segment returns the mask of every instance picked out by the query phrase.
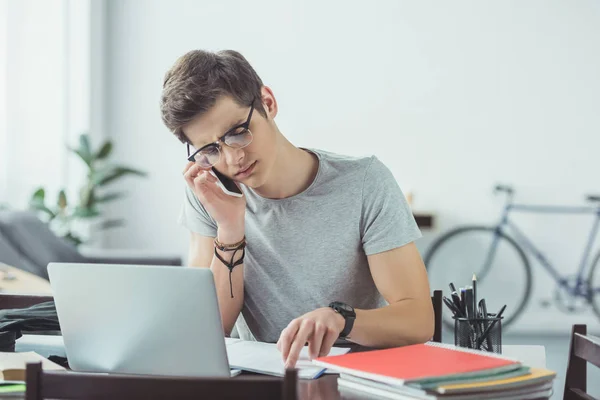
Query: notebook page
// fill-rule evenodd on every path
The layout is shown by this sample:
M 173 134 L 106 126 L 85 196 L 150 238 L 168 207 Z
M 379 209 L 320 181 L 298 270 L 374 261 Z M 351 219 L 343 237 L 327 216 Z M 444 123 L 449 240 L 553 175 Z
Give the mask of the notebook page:
M 232 339 L 234 340 L 226 340 L 227 353 L 229 362 L 231 368 L 237 368 L 253 372 L 278 376 L 283 376 L 285 372 L 285 365 L 280 351 L 277 349 L 276 344 Z M 314 365 L 309 358 L 307 345 L 302 350 L 296 366 L 299 378 L 306 379 L 313 379 L 323 374 L 324 368 Z M 340 355 L 348 352 L 349 348 L 339 348 L 333 347 L 328 355 Z

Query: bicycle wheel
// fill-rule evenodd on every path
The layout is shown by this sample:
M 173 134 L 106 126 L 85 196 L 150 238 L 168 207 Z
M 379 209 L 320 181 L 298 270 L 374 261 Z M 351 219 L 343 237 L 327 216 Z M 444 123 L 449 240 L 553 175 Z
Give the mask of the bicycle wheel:
M 600 263 L 600 252 L 598 252 L 593 261 L 592 266 L 589 273 L 587 284 L 588 294 L 590 303 L 595 314 L 600 320 L 600 300 L 599 296 L 600 288 L 600 282 L 595 282 L 594 279 L 600 279 L 600 272 L 597 271 L 599 267 Z
M 530 264 L 524 252 L 512 238 L 501 232 L 496 236 L 494 227 L 466 226 L 451 231 L 443 235 L 432 244 L 424 259 L 428 273 L 431 289 L 442 289 L 449 298 L 449 283 L 453 282 L 457 288 L 472 284 L 472 275 L 477 274 L 477 297 L 486 299 L 488 313 L 495 313 L 505 304 L 507 305 L 502 323 L 503 329 L 509 326 L 521 313 L 529 300 L 532 282 Z M 443 313 L 443 325 L 452 330 L 454 326 L 451 312 L 446 308 Z M 496 237 L 495 249 L 493 244 Z

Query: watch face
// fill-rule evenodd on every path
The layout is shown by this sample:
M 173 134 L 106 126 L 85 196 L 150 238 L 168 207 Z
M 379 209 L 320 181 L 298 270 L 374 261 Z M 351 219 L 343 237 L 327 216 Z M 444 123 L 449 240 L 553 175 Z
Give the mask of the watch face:
M 343 310 L 349 313 L 353 312 L 353 308 L 348 305 L 343 303 L 339 303 L 338 306 Z
M 350 306 L 344 303 L 340 302 L 335 302 L 331 305 L 337 309 L 341 314 L 346 315 L 350 315 L 354 314 L 354 309 Z

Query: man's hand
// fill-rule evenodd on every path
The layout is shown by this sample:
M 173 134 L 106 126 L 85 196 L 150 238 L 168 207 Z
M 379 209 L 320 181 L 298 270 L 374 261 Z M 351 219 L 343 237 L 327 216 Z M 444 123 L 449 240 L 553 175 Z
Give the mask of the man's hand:
M 298 360 L 300 352 L 308 341 L 309 347 L 309 355 L 311 359 L 319 357 L 326 356 L 344 328 L 345 324 L 344 318 L 329 307 L 325 307 L 313 311 L 291 321 L 289 325 L 283 330 L 277 343 L 277 347 L 282 354 L 286 368 L 293 368 Z
M 210 215 L 214 218 L 220 229 L 235 230 L 240 227 L 243 229 L 246 203 L 244 198 L 233 197 L 226 194 L 217 186 L 217 179 L 209 173 L 210 169 L 203 169 L 193 162 L 188 162 L 183 172 L 184 177 L 187 184 L 191 189 Z

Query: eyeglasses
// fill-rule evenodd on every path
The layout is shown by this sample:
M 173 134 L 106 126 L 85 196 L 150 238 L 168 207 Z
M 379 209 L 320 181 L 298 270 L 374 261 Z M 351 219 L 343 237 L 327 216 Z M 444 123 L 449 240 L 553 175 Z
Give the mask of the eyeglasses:
M 221 154 L 220 145 L 224 144 L 232 148 L 240 149 L 246 147 L 252 142 L 253 138 L 252 132 L 249 130 L 249 126 L 252 116 L 254 108 L 254 102 L 253 100 L 247 120 L 243 123 L 234 127 L 227 132 L 219 139 L 217 141 L 204 146 L 191 154 L 190 148 L 194 149 L 188 142 L 187 149 L 188 160 L 196 163 L 203 168 L 210 168 L 219 162 Z

